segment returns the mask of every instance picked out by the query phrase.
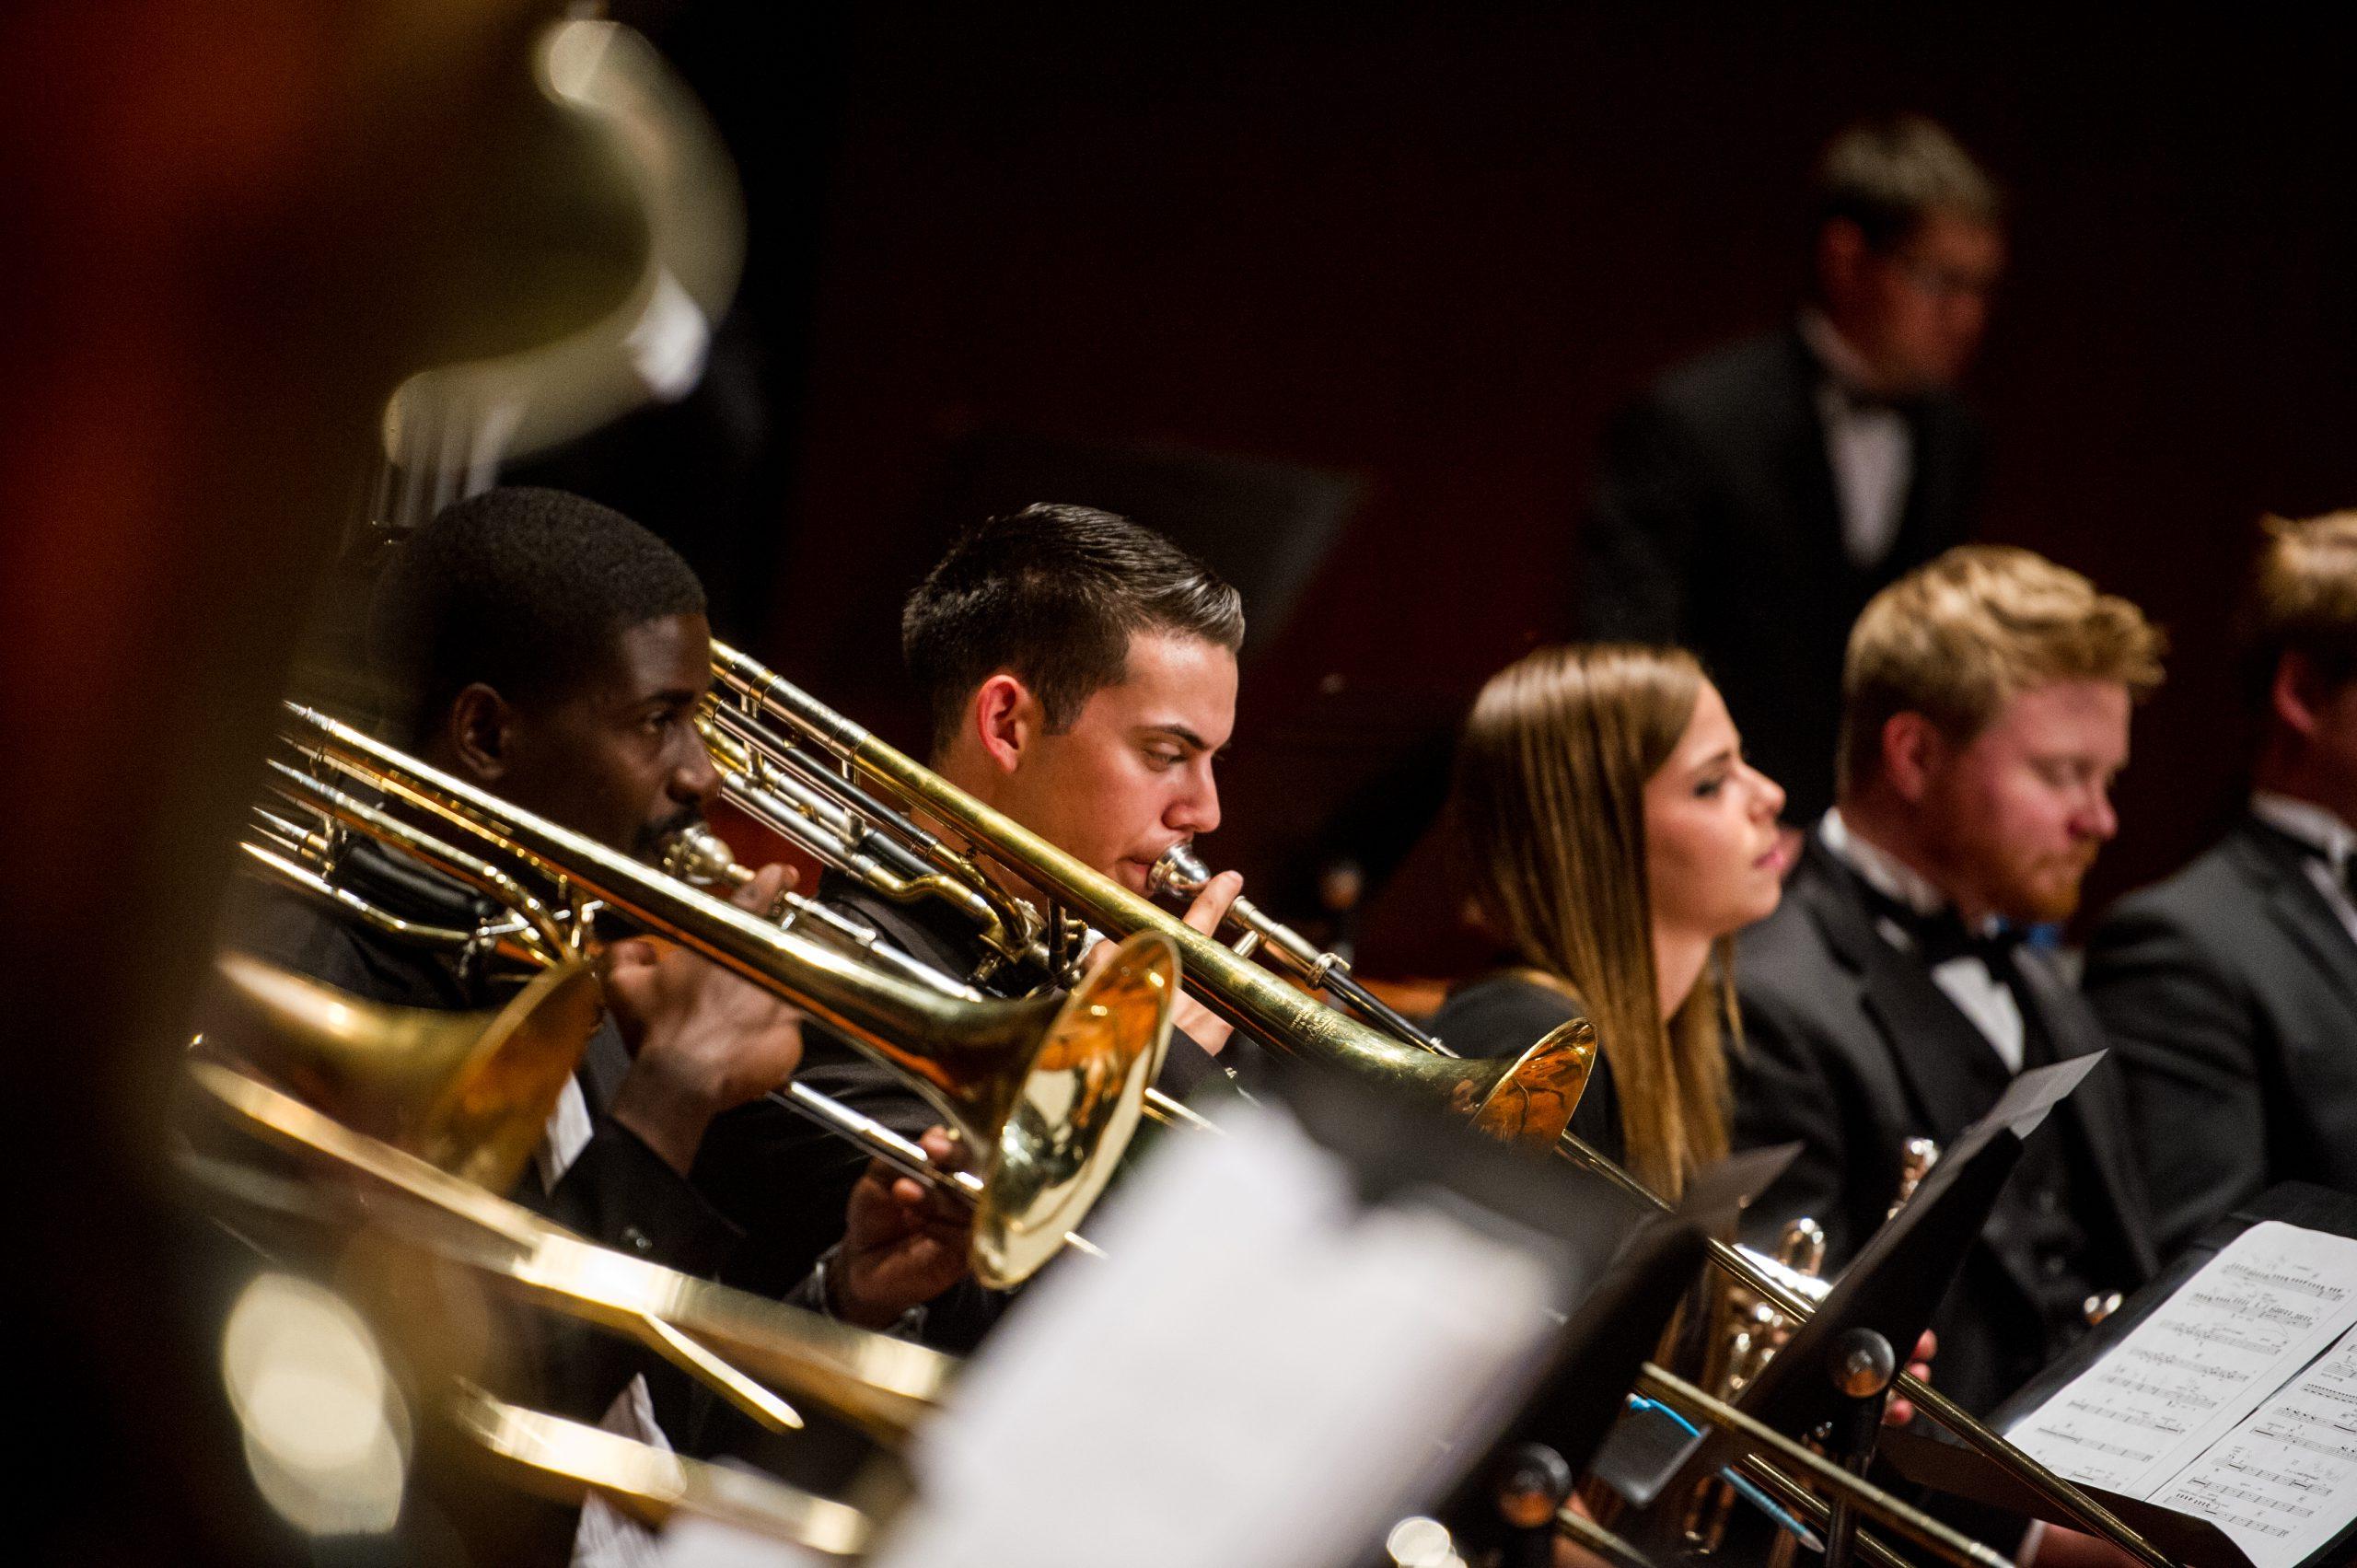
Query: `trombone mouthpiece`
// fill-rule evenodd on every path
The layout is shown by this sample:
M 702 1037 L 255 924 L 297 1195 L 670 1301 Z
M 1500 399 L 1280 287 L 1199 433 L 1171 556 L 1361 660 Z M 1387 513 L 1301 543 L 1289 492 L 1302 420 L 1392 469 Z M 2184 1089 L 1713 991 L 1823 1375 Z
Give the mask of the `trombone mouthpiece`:
M 1167 893 L 1190 896 L 1200 891 L 1211 877 L 1206 865 L 1189 844 L 1182 842 L 1172 846 L 1160 856 L 1149 873 L 1148 891 L 1156 895 Z
M 698 887 L 738 887 L 750 880 L 754 873 L 737 862 L 725 840 L 706 824 L 697 823 L 676 831 L 664 841 L 659 861 L 662 871 Z

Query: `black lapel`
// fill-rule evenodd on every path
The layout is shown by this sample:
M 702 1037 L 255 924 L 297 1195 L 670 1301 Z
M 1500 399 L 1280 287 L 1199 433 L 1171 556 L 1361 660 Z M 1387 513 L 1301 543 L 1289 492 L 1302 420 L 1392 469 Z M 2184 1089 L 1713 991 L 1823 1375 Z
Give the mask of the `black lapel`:
M 2148 1277 L 2158 1270 L 2142 1204 L 2131 1195 L 2140 1191 L 2132 1165 L 2132 1138 L 2116 1068 L 2108 1065 L 2096 1070 L 2059 1108 L 2057 1114 L 2074 1123 L 2083 1137 L 2112 1212 L 2118 1234 L 2125 1238 L 2139 1274 Z M 2073 988 L 2065 981 L 2043 955 L 2024 951 L 2015 959 L 2025 999 L 2036 1006 L 2058 1061 L 2101 1051 L 2107 1047 L 2099 1023 Z
M 1887 559 L 1893 575 L 1933 556 L 1955 540 L 1955 520 L 1962 514 L 1960 493 L 1966 481 L 1962 470 L 1966 444 L 1963 412 L 1946 400 L 1934 395 L 1922 400 L 1909 414 L 1910 475 L 1900 523 Z
M 1785 372 L 1792 379 L 1788 399 L 1763 400 L 1763 408 L 1782 401 L 1796 414 L 1778 441 L 1776 460 L 1783 471 L 1783 493 L 1795 498 L 1797 522 L 1804 531 L 1803 547 L 1843 579 L 1854 574 L 1846 545 L 1839 499 L 1827 445 L 1827 433 L 1817 401 L 1817 389 L 1827 373 L 1795 327 L 1785 331 Z
M 1861 980 L 1864 1002 L 1895 1064 L 1912 1114 L 1943 1145 L 1954 1139 L 2002 1095 L 2010 1076 L 1983 1035 L 1944 993 L 1914 956 L 1898 950 L 1877 931 L 1864 893 L 1852 872 L 1811 835 L 1805 898 L 1828 946 Z M 1897 1150 L 1883 1153 L 1896 1161 Z
M 2283 928 L 2351 1005 L 2357 1008 L 2357 946 L 2327 900 L 2310 880 L 2305 865 L 2308 852 L 2291 839 L 2253 818 L 2236 827 L 2232 840 L 2237 869 L 2251 882 L 2269 916 Z

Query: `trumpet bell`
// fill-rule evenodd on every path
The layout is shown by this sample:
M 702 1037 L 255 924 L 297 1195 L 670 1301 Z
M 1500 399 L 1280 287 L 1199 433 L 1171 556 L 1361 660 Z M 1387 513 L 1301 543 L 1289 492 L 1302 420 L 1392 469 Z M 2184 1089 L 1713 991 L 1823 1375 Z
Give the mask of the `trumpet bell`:
M 1174 945 L 1156 934 L 1142 933 L 1119 945 L 1109 960 L 1067 995 L 1016 1082 L 991 1144 L 973 1228 L 972 1255 L 978 1279 L 997 1289 L 1023 1281 L 1060 1249 L 1110 1178 L 1138 1123 L 1145 1090 L 1158 1072 L 1167 1044 L 1172 1003 L 1178 994 L 1180 963 Z
M 230 1051 L 318 1109 L 493 1193 L 508 1191 L 520 1177 L 565 1084 L 575 1072 L 602 1014 L 602 996 L 590 967 L 580 962 L 544 971 L 496 1013 L 459 1013 L 375 1005 L 247 956 L 230 953 L 217 962 L 229 1005 L 243 1017 L 231 1022 Z

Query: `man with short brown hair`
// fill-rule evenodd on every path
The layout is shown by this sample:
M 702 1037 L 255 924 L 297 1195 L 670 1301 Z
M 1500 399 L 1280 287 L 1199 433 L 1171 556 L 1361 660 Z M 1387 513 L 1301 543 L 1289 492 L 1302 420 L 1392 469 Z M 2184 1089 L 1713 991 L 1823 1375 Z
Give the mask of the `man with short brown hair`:
M 2189 1243 L 2235 1204 L 2282 1180 L 2304 1179 L 2357 1193 L 2357 906 L 2350 884 L 2357 850 L 2357 510 L 2294 521 L 2270 518 L 2246 612 L 2252 693 L 2263 725 L 2248 809 L 2219 843 L 2169 879 L 2121 900 L 2092 935 L 2084 989 L 2118 1051 L 2125 1074 L 2164 1256 Z
M 2026 550 L 1961 546 L 1884 589 L 1859 617 L 1847 647 L 1839 804 L 1816 826 L 1778 912 L 1740 937 L 1736 970 L 1746 1044 L 1735 1062 L 1736 1141 L 1747 1147 L 1799 1141 L 1799 1159 L 1748 1214 L 1766 1234 L 1804 1214 L 1826 1227 L 1829 1267 L 1843 1265 L 1883 1221 L 1899 1191 L 1906 1142 L 1925 1136 L 1945 1146 L 1995 1103 L 2018 1071 L 2100 1050 L 2101 1030 L 2048 957 L 2021 944 L 2026 928 L 2070 913 L 2086 867 L 2117 829 L 2108 790 L 2127 759 L 2131 706 L 2160 681 L 2161 636 L 2133 606 Z M 2099 1069 L 2037 1132 L 1935 1319 L 1940 1384 L 1968 1410 L 1986 1411 L 2067 1346 L 2111 1295 L 2133 1288 L 2154 1267 L 2119 1087 L 2108 1068 Z

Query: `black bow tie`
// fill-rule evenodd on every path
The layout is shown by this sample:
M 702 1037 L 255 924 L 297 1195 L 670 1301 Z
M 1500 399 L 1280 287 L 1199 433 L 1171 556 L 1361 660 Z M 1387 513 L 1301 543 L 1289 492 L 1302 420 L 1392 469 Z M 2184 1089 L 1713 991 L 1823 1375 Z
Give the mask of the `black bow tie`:
M 1910 418 L 1922 402 L 1922 397 L 1886 394 L 1856 387 L 1836 378 L 1829 383 L 1842 406 L 1853 413 L 1891 412 L 1905 418 Z
M 1953 959 L 1965 957 L 1979 958 L 1997 979 L 2008 980 L 2014 954 L 2026 933 L 2009 923 L 1998 921 L 1984 934 L 1969 930 L 1951 905 L 1927 914 L 1867 886 L 1868 896 L 1881 917 L 1889 921 L 1909 937 L 1927 968 L 1935 968 Z

